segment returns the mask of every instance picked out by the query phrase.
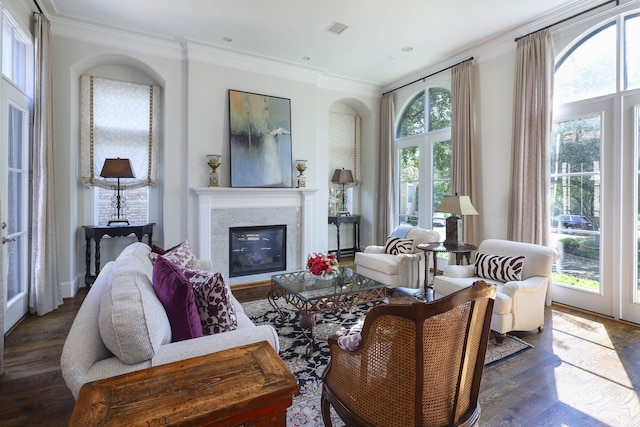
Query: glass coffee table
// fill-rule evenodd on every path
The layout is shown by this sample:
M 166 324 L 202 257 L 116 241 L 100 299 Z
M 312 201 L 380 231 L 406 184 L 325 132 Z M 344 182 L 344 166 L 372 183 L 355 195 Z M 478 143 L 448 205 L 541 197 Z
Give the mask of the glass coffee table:
M 304 335 L 309 341 L 307 348 L 307 356 L 312 353 L 315 343 L 313 331 L 316 321 L 316 316 L 322 313 L 342 309 L 349 309 L 357 305 L 373 302 L 387 302 L 387 285 L 361 275 L 350 269 L 341 267 L 338 272 L 328 277 L 315 276 L 306 271 L 296 271 L 271 276 L 272 284 L 268 296 L 268 300 L 272 307 L 278 312 L 279 316 L 276 322 L 281 326 L 288 316 L 282 309 L 280 302 L 291 304 L 300 312 L 300 325 Z

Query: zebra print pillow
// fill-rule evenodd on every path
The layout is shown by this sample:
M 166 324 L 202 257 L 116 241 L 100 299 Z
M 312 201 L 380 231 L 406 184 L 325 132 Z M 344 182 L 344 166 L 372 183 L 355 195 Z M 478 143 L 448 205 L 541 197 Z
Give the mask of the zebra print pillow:
M 389 236 L 386 241 L 385 252 L 388 254 L 398 255 L 399 254 L 409 254 L 413 253 L 413 239 L 405 239 Z
M 477 253 L 475 263 L 475 275 L 487 279 L 495 280 L 500 282 L 517 281 L 521 280 L 521 276 L 525 258 L 524 256 L 516 256 L 516 257 L 492 255 Z

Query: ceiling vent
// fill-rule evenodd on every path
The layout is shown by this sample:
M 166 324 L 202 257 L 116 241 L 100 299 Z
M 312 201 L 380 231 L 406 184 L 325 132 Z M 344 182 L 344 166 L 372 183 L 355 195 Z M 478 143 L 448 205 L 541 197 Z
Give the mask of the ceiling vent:
M 338 35 L 340 34 L 348 28 L 348 26 L 344 24 L 334 21 L 327 27 L 326 31 L 334 33 Z

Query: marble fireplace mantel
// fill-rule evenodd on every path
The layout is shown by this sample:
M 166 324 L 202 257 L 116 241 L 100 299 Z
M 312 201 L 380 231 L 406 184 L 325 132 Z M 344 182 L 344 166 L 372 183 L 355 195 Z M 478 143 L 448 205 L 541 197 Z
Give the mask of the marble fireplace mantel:
M 291 229 L 287 231 L 288 239 L 292 246 L 293 256 L 289 255 L 287 261 L 287 270 L 302 269 L 308 253 L 313 253 L 315 233 L 313 227 L 315 223 L 315 193 L 319 190 L 304 188 L 242 188 L 220 187 L 195 187 L 191 189 L 197 196 L 197 208 L 196 246 L 199 258 L 211 260 L 216 270 L 228 276 L 228 247 L 229 243 L 227 238 L 228 230 L 214 230 L 214 224 L 222 223 L 224 227 L 231 227 L 261 225 L 271 225 L 262 223 L 273 214 L 274 218 L 286 216 Z M 247 276 L 228 279 L 231 284 L 243 283 L 268 279 L 269 274 L 259 277 Z

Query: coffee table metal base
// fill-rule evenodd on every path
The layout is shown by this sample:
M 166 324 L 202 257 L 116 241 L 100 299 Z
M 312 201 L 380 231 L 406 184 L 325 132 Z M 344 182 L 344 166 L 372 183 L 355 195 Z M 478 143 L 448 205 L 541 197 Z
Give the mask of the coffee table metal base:
M 327 296 L 320 296 L 316 298 L 303 298 L 296 294 L 289 291 L 272 280 L 271 288 L 268 294 L 268 300 L 270 304 L 278 313 L 277 323 L 280 327 L 289 316 L 278 304 L 278 300 L 282 300 L 286 303 L 290 304 L 300 312 L 299 319 L 300 326 L 304 335 L 309 341 L 306 351 L 307 356 L 311 355 L 315 346 L 315 339 L 313 333 L 313 329 L 316 323 L 316 318 L 318 314 L 343 309 L 349 309 L 357 305 L 375 302 L 386 303 L 388 302 L 386 286 L 349 293 L 338 294 Z

